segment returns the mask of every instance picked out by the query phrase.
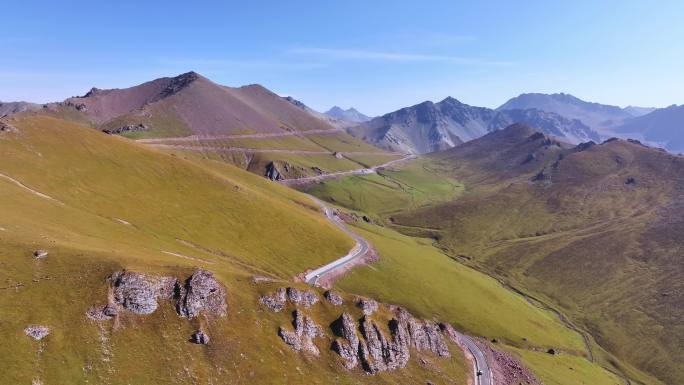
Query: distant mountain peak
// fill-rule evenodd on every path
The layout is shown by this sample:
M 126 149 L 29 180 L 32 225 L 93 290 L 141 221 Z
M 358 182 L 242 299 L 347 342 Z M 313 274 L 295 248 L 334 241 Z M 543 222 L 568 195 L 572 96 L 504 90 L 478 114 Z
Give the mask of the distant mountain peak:
M 370 120 L 371 118 L 362 113 L 355 109 L 356 108 L 351 107 L 346 110 L 338 106 L 334 106 L 324 113 L 326 115 L 334 118 L 356 123 L 360 123 L 365 122 Z

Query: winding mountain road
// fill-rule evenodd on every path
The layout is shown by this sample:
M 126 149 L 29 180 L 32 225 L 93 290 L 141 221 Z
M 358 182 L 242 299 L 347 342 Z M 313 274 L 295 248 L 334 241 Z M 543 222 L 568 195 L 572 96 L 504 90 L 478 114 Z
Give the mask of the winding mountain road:
M 475 380 L 475 385 L 495 385 L 493 375 L 488 361 L 484 351 L 483 352 L 472 337 L 459 333 L 457 334 L 462 343 L 470 353 L 473 358 L 474 364 L 473 373 Z
M 343 176 L 354 175 L 363 175 L 375 173 L 379 169 L 388 167 L 397 163 L 416 158 L 416 155 L 406 155 L 406 156 L 379 165 L 366 168 L 335 172 L 318 175 L 307 177 L 287 179 L 280 180 L 280 182 L 286 185 L 293 185 L 317 182 L 321 180 Z
M 316 269 L 305 275 L 305 281 L 309 284 L 316 285 L 319 279 L 327 275 L 352 263 L 366 255 L 370 250 L 370 245 L 368 241 L 348 228 L 340 218 L 335 213 L 333 209 L 328 206 L 318 198 L 309 195 L 310 199 L 323 208 L 325 215 L 334 225 L 354 239 L 356 243 L 349 253 L 342 257 L 330 263 Z
M 366 255 L 371 249 L 370 243 L 364 238 L 347 227 L 345 223 L 335 213 L 335 211 L 319 199 L 313 196 L 309 195 L 310 199 L 323 208 L 326 218 L 341 230 L 353 238 L 356 242 L 355 246 L 344 256 L 312 271 L 305 275 L 305 282 L 311 285 L 317 285 L 318 281 L 322 278 L 338 269 L 342 269 Z M 461 343 L 468 350 L 474 361 L 473 370 L 474 385 L 495 385 L 491 369 L 485 353 L 479 346 L 472 337 L 456 332 Z

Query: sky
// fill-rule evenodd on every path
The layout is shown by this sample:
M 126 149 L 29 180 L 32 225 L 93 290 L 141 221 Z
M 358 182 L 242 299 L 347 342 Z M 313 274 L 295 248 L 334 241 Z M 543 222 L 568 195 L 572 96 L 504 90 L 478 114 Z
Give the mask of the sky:
M 39 1 L 24 0 L 4 3 L 0 28 L 0 100 L 46 102 L 83 94 L 91 88 L 123 88 L 164 76 L 172 76 L 193 70 L 221 84 L 232 86 L 259 83 L 281 95 L 291 95 L 315 109 L 326 110 L 335 104 L 345 108 L 352 106 L 369 115 L 378 115 L 427 100 L 439 101 L 449 95 L 471 105 L 496 107 L 522 92 L 566 92 L 586 100 L 609 104 L 661 107 L 684 103 L 684 1 L 675 1 L 415 1 L 193 1 Z

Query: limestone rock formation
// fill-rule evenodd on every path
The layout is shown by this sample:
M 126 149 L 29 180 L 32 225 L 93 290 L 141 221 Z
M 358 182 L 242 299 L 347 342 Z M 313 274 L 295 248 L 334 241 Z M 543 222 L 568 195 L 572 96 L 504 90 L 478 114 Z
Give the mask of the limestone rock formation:
M 324 293 L 324 296 L 328 302 L 329 302 L 333 305 L 338 306 L 342 305 L 344 301 L 340 294 L 334 291 L 330 290 L 329 290 Z
M 354 369 L 358 364 L 359 339 L 356 330 L 357 328 L 356 323 L 350 315 L 345 312 L 332 325 L 332 329 L 334 334 L 340 337 L 333 342 L 332 349 L 340 355 L 344 360 L 344 366 L 348 369 Z
M 158 308 L 158 299 L 169 299 L 173 297 L 175 287 L 177 283 L 177 279 L 170 277 L 161 277 L 126 271 L 114 273 L 111 277 L 114 301 L 125 309 L 137 314 L 151 314 Z
M 438 325 L 429 321 L 421 321 L 416 319 L 403 308 L 395 308 L 395 317 L 389 321 L 390 338 L 388 339 L 376 322 L 366 315 L 359 321 L 362 339 L 359 338 L 356 332 L 356 324 L 350 315 L 344 312 L 331 326 L 333 331 L 338 337 L 333 343 L 332 349 L 344 359 L 344 366 L 349 369 L 355 368 L 359 362 L 365 371 L 372 374 L 379 372 L 398 369 L 406 366 L 410 358 L 410 346 L 414 347 L 419 351 L 428 351 L 440 357 L 449 357 L 450 355 L 447 344 Z
M 212 273 L 206 270 L 198 270 L 182 285 L 176 284 L 177 306 L 178 314 L 189 319 L 196 317 L 202 312 L 206 312 L 210 314 L 222 316 L 226 314 L 227 306 L 225 298 L 226 294 L 226 290 L 214 277 Z
M 282 339 L 296 351 L 300 351 L 318 356 L 320 352 L 317 346 L 313 343 L 313 339 L 323 335 L 322 330 L 315 322 L 312 318 L 303 314 L 301 310 L 298 309 L 293 312 L 293 323 L 294 331 L 287 330 L 283 327 L 280 327 L 279 334 Z

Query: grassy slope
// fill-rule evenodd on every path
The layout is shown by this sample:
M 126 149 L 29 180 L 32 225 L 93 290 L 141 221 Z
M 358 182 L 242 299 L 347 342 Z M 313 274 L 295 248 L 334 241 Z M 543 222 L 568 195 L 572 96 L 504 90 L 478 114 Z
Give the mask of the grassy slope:
M 597 360 L 608 366 L 616 366 L 634 379 L 644 383 L 659 382 L 627 364 L 636 364 L 667 383 L 676 383 L 681 376 L 681 336 L 684 332 L 676 320 L 681 309 L 676 296 L 661 293 L 677 293 L 681 268 L 677 261 L 677 243 L 672 232 L 682 227 L 669 213 L 678 213 L 673 189 L 679 179 L 677 162 L 664 154 L 624 142 L 614 142 L 587 151 L 568 156 L 561 162 L 553 184 L 541 187 L 529 183 L 530 174 L 498 180 L 493 177 L 483 177 L 479 165 L 468 160 L 437 162 L 447 175 L 464 176 L 468 192 L 460 200 L 398 217 L 398 222 L 404 225 L 431 228 L 425 231 L 439 234 L 440 245 L 453 255 L 463 254 L 473 257 L 471 263 L 519 287 L 524 287 L 546 302 L 556 304 L 612 354 L 597 349 Z M 638 181 L 635 188 L 624 184 L 630 176 Z
M 306 187 L 306 191 L 321 198 L 344 206 L 352 209 L 380 215 L 403 211 L 455 198 L 462 193 L 462 185 L 450 178 L 446 178 L 435 173 L 423 162 L 418 160 L 401 167 L 381 170 L 376 174 L 350 177 L 328 181 Z
M 359 371 L 347 372 L 338 365 L 329 340 L 319 340 L 321 359 L 304 358 L 284 345 L 276 335 L 277 327 L 290 323 L 289 311 L 274 314 L 257 305 L 257 296 L 283 283 L 255 287 L 250 278 L 254 271 L 288 278 L 304 266 L 333 258 L 350 247 L 350 241 L 325 221 L 303 195 L 222 163 L 197 165 L 71 124 L 41 116 L 13 122 L 20 133 L 0 136 L 0 151 L 5 156 L 0 171 L 65 203 L 60 204 L 31 193 L 0 177 L 0 309 L 0 352 L 4 382 L 27 383 L 38 378 L 45 385 L 71 383 L 126 384 L 246 383 L 391 384 L 403 381 L 465 384 L 465 362 L 457 354 L 452 361 L 423 357 L 436 366 L 437 372 L 429 371 L 414 359 L 407 370 L 371 377 Z M 228 288 L 229 311 L 227 318 L 184 320 L 176 316 L 171 305 L 165 302 L 156 313 L 148 316 L 123 315 L 120 326 L 86 320 L 84 313 L 90 306 L 106 302 L 108 274 L 122 268 L 186 278 L 196 266 L 211 269 Z M 309 311 L 321 325 L 328 325 L 343 310 L 322 304 Z M 53 332 L 41 342 L 33 341 L 21 332 L 27 324 L 47 324 Z M 187 337 L 200 326 L 210 334 L 213 343 L 205 348 L 187 343 Z M 39 247 L 50 251 L 48 258 L 34 261 L 30 253 Z M 166 249 L 196 258 L 188 260 L 159 252 Z M 175 240 L 179 236 L 202 245 L 195 249 Z M 308 254 L 308 244 L 315 244 L 316 255 Z M 360 311 L 347 304 L 346 310 L 358 316 Z M 281 212 L 290 213 L 286 223 L 282 223 Z M 123 224 L 111 218 L 127 219 L 132 225 Z M 189 211 L 201 208 L 201 215 L 191 215 Z
M 495 281 L 450 259 L 424 241 L 400 235 L 389 229 L 367 225 L 361 231 L 379 250 L 382 256 L 380 261 L 368 267 L 354 270 L 339 282 L 344 289 L 366 292 L 388 301 L 409 304 L 414 311 L 426 314 L 438 314 L 471 333 L 497 339 L 519 347 L 543 349 L 551 347 L 574 352 L 580 356 L 564 355 L 551 358 L 522 349 L 517 353 L 524 352 L 523 358 L 547 383 L 556 384 L 595 383 L 616 384 L 615 376 L 583 358 L 586 352 L 578 335 L 559 323 L 556 317 L 531 305 L 520 297 L 512 294 Z M 382 221 L 394 214 L 451 200 L 463 194 L 463 185 L 446 176 L 430 162 L 419 159 L 394 169 L 381 172 L 381 176 L 355 176 L 309 186 L 307 191 L 324 199 L 374 216 Z M 441 237 L 441 232 L 429 229 L 397 226 L 404 232 Z M 502 229 L 512 228 L 510 223 L 502 222 L 495 225 Z M 468 227 L 474 233 L 485 233 L 484 228 Z M 487 207 L 492 213 L 500 211 L 501 207 Z M 539 216 L 530 216 L 528 220 L 539 223 Z M 566 371 L 570 371 L 574 374 L 568 377 Z

